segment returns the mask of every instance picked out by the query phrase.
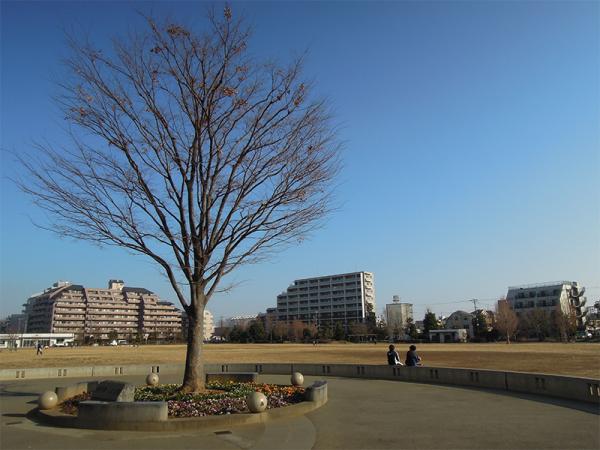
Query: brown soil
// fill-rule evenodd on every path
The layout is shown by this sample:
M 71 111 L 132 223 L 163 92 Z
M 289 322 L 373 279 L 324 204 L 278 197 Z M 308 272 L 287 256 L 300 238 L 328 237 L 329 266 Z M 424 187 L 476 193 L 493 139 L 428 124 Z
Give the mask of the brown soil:
M 519 343 L 507 345 L 503 343 L 487 344 L 418 344 L 418 351 L 426 366 L 472 368 L 534 372 L 600 378 L 600 343 Z M 240 363 L 251 362 L 274 363 L 340 363 L 385 364 L 387 345 L 331 343 L 316 346 L 300 344 L 208 344 L 204 346 L 206 363 Z M 35 356 L 35 349 L 22 349 L 15 351 L 0 350 L 0 369 L 15 368 L 61 367 L 121 364 L 132 364 L 185 363 L 185 345 L 140 346 L 56 348 L 46 349 L 42 356 Z M 402 356 L 408 344 L 396 344 Z

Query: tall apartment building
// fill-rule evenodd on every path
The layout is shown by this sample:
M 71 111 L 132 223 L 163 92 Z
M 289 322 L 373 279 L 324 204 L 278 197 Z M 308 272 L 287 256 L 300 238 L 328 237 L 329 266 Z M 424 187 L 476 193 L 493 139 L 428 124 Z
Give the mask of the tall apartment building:
M 125 287 L 123 280 L 110 280 L 107 288 L 91 288 L 60 281 L 44 291 L 29 298 L 24 306 L 24 311 L 27 315 L 27 330 L 31 333 L 71 333 L 103 339 L 107 339 L 109 333 L 116 332 L 119 338 L 126 339 L 141 335 L 146 337 L 151 334 L 159 338 L 163 338 L 175 335 L 181 332 L 181 312 L 169 302 L 160 301 L 157 295 L 145 288 Z
M 509 287 L 506 298 L 514 311 L 519 316 L 533 309 L 543 309 L 551 312 L 559 307 L 564 313 L 568 313 L 572 309 L 577 317 L 578 328 L 583 329 L 585 326 L 586 316 L 586 309 L 584 308 L 587 298 L 583 296 L 585 288 L 579 286 L 577 282 L 569 281 L 558 281 Z
M 277 296 L 277 320 L 288 322 L 299 320 L 307 324 L 311 323 L 320 327 L 326 325 L 333 325 L 337 322 L 342 322 L 346 328 L 350 322 L 364 322 L 367 312 L 367 305 L 370 304 L 375 312 L 375 295 L 373 274 L 369 272 L 356 272 L 296 280 L 284 292 Z
M 398 295 L 394 295 L 392 304 L 386 304 L 386 322 L 391 331 L 398 330 L 402 335 L 402 330 L 404 330 L 408 323 L 408 319 L 413 320 L 413 305 L 409 303 L 404 303 L 400 302 L 400 298 Z

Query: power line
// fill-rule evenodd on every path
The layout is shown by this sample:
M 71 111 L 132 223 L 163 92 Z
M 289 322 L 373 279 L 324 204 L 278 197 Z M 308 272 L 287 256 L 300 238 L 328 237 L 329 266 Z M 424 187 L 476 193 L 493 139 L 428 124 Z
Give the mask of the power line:
M 425 303 L 427 307 L 428 306 L 444 305 L 448 304 L 469 303 L 473 302 L 474 299 L 478 302 L 482 301 L 482 300 L 486 301 L 491 301 L 496 302 L 499 298 L 500 297 L 495 297 L 493 298 L 472 299 L 466 300 L 459 300 L 447 302 L 441 302 L 431 303 L 429 302 Z

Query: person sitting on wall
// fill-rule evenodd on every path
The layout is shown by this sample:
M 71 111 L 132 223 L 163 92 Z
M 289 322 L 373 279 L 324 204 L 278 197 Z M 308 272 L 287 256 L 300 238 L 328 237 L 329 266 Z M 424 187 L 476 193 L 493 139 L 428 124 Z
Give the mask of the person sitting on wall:
M 408 366 L 420 366 L 422 365 L 420 356 L 417 354 L 415 345 L 410 345 L 409 350 L 406 355 L 405 365 Z
M 390 345 L 389 347 L 389 351 L 387 353 L 388 365 L 403 365 L 400 361 L 398 352 L 395 349 L 394 345 Z

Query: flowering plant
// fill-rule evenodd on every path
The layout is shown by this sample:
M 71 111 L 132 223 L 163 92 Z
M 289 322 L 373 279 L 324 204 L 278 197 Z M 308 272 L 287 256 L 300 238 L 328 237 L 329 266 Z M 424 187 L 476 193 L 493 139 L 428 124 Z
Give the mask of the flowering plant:
M 60 411 L 66 414 L 70 414 L 75 415 L 77 412 L 79 403 L 83 401 L 90 400 L 91 398 L 91 393 L 87 392 L 80 394 L 65 400 L 59 405 Z
M 135 401 L 167 401 L 170 417 L 194 417 L 210 415 L 219 415 L 249 412 L 245 399 L 248 394 L 255 391 L 263 393 L 268 399 L 267 409 L 281 407 L 300 402 L 304 400 L 304 389 L 300 387 L 253 383 L 219 382 L 208 383 L 206 388 L 213 392 L 196 394 L 192 393 L 183 393 L 179 391 L 179 386 L 174 384 L 137 388 L 135 394 Z

